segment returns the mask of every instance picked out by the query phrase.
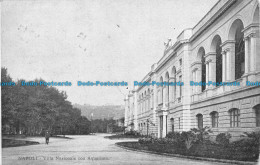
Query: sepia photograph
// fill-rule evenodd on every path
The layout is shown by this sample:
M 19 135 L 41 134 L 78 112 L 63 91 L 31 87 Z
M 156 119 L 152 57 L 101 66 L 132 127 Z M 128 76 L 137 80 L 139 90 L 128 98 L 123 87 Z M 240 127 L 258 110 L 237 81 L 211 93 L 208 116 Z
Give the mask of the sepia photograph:
M 1 85 L 0 91 L 1 137 L 0 164 L 7 165 L 174 165 L 259 165 L 260 131 L 260 0 L 0 0 L 0 25 Z

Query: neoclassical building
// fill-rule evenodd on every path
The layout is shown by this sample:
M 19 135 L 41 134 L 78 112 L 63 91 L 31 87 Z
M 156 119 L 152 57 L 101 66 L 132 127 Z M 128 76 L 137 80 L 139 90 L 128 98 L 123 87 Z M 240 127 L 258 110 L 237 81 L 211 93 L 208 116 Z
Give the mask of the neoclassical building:
M 143 134 L 152 134 L 158 137 L 165 137 L 168 132 L 175 131 L 186 131 L 192 128 L 201 128 L 207 126 L 211 127 L 215 135 L 222 132 L 230 132 L 234 137 L 238 137 L 244 132 L 260 130 L 260 85 L 250 86 L 246 85 L 246 81 L 255 82 L 260 81 L 260 51 L 259 28 L 259 2 L 256 0 L 219 0 L 203 18 L 199 21 L 195 27 L 189 29 L 185 29 L 177 38 L 176 42 L 168 41 L 165 45 L 165 50 L 163 55 L 159 61 L 151 66 L 151 71 L 145 76 L 141 82 L 183 82 L 184 86 L 137 86 L 125 97 L 125 126 L 133 130 L 139 131 Z M 190 81 L 199 82 L 225 82 L 240 83 L 240 86 L 214 86 L 210 85 L 204 86 L 191 86 Z

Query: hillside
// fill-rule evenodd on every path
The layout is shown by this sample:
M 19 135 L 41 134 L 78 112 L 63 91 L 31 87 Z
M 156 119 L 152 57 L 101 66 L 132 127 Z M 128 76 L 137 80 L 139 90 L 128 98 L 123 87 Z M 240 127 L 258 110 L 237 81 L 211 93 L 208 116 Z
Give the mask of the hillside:
M 81 110 L 82 116 L 86 116 L 89 120 L 92 112 L 93 114 L 92 120 L 93 119 L 100 119 L 107 118 L 105 119 L 115 118 L 119 118 L 124 117 L 124 106 L 116 105 L 108 105 L 100 106 L 86 105 L 88 104 L 83 105 L 77 104 L 75 104 L 72 106 Z

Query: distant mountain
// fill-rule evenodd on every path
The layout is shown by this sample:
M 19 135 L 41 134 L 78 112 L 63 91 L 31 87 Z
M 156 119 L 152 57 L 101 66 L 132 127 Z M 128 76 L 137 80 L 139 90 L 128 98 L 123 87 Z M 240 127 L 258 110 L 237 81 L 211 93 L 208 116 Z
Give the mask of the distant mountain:
M 86 116 L 89 120 L 91 117 L 91 113 L 93 113 L 93 115 L 92 119 L 104 119 L 102 118 L 111 119 L 111 118 L 118 119 L 124 117 L 124 106 L 116 105 L 106 105 L 100 106 L 86 105 L 88 104 L 83 105 L 77 104 L 75 104 L 72 106 L 81 110 L 82 116 Z

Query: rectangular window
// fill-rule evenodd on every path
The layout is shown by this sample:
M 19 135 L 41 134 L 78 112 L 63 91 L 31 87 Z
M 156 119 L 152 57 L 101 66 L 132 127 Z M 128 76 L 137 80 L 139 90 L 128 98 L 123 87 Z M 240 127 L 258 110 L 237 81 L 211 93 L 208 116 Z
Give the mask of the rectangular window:
M 198 128 L 201 129 L 203 128 L 203 115 L 202 114 L 198 114 L 197 116 Z
M 172 128 L 172 132 L 174 132 L 174 119 L 172 117 L 171 122 Z
M 240 114 L 238 109 L 234 109 L 230 111 L 230 127 L 239 127 L 240 125 Z
M 213 112 L 211 115 L 212 122 L 212 126 L 213 128 L 218 127 L 218 113 L 217 112 Z
M 214 117 L 213 115 L 212 122 L 212 126 L 213 128 L 216 127 L 216 122 Z

